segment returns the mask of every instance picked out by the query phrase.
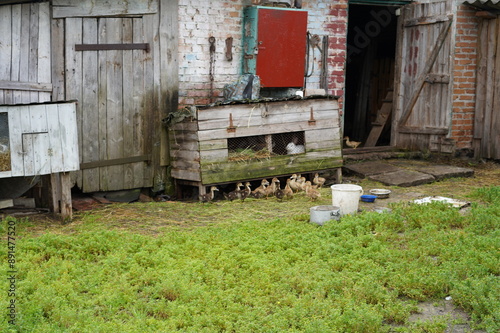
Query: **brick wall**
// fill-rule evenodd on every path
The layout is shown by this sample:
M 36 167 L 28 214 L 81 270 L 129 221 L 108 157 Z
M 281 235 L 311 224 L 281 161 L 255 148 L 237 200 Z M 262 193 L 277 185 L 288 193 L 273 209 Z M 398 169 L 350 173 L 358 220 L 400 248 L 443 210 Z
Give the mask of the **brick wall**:
M 475 104 L 477 54 L 478 20 L 475 16 L 476 10 L 468 6 L 462 5 L 458 7 L 456 18 L 456 34 L 453 79 L 452 123 L 451 138 L 455 141 L 457 149 L 469 149 L 472 147 Z
M 180 107 L 193 104 L 204 104 L 222 99 L 222 89 L 225 84 L 235 82 L 241 73 L 242 42 L 241 40 L 243 7 L 253 4 L 251 0 L 219 0 L 213 1 L 179 0 L 179 103 Z M 326 0 L 303 1 L 303 9 L 308 10 L 308 29 L 311 34 L 317 34 L 321 37 L 325 35 L 329 35 L 328 85 L 330 94 L 342 96 L 344 88 L 344 67 L 346 52 L 347 13 L 347 0 L 334 1 Z M 319 88 L 321 61 L 321 53 L 316 49 L 314 54 L 311 58 L 310 68 L 314 67 L 312 74 L 307 80 L 307 88 Z M 216 41 L 215 45 L 213 93 L 210 84 L 210 45 L 207 39 L 211 36 L 215 37 Z M 228 36 L 233 38 L 233 61 L 228 61 L 225 56 L 225 40 Z

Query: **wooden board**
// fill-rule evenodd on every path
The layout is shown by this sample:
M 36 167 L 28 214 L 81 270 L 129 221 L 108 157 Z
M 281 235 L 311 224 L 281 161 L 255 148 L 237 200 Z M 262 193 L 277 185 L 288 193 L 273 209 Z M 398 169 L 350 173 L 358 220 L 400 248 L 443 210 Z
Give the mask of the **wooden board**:
M 53 18 L 80 17 L 116 16 L 152 14 L 158 12 L 158 0 L 136 0 L 132 1 L 112 0 L 99 1 L 93 0 L 53 0 Z

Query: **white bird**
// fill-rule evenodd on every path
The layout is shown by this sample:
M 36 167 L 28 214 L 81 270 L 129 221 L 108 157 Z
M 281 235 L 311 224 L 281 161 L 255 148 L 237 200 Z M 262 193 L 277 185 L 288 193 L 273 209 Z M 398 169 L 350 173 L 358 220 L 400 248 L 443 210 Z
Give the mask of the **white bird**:
M 304 145 L 297 145 L 293 142 L 289 142 L 286 147 L 287 153 L 288 155 L 295 154 L 305 153 L 305 149 Z

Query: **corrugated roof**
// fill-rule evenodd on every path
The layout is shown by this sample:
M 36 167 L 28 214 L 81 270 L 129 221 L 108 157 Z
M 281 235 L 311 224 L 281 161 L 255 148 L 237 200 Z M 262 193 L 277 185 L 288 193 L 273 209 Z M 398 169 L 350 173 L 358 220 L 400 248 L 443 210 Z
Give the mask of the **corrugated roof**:
M 475 7 L 486 10 L 500 10 L 500 0 L 462 0 L 463 3 L 468 4 Z

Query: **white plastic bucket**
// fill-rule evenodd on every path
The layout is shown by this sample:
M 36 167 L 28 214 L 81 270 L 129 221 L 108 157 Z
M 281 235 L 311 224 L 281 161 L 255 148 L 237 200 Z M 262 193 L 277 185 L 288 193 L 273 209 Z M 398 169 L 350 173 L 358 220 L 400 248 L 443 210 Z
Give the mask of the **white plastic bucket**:
M 339 207 L 332 206 L 328 205 L 322 205 L 318 206 L 310 207 L 310 222 L 315 224 L 322 225 L 326 222 L 333 220 L 339 220 L 340 216 L 340 211 Z
M 359 202 L 360 196 L 364 194 L 362 187 L 357 185 L 347 184 L 336 184 L 331 186 L 332 194 L 332 205 L 340 207 L 340 216 L 350 214 L 357 213 Z

